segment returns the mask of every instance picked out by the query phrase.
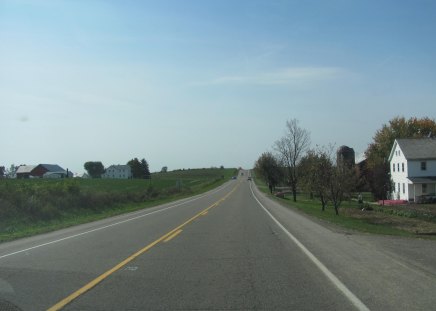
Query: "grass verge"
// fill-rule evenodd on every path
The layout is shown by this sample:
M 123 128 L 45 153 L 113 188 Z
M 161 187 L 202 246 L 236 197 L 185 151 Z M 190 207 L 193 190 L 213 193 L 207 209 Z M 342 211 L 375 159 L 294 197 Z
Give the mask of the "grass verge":
M 193 169 L 154 174 L 151 180 L 120 180 L 98 179 L 75 179 L 53 180 L 38 179 L 28 180 L 0 180 L 0 242 L 8 241 L 77 225 L 147 208 L 203 193 L 221 185 L 237 173 L 237 169 Z
M 418 218 L 404 217 L 378 210 L 368 211 L 362 211 L 359 207 L 358 203 L 354 201 L 347 201 L 342 203 L 339 211 L 339 215 L 335 215 L 333 206 L 328 206 L 325 211 L 321 211 L 321 205 L 319 201 L 311 199 L 306 195 L 302 194 L 298 194 L 297 202 L 293 202 L 292 196 L 287 196 L 283 199 L 271 195 L 267 186 L 262 183 L 259 179 L 255 178 L 255 182 L 258 188 L 272 199 L 276 200 L 289 207 L 294 208 L 304 213 L 329 224 L 333 224 L 342 228 L 361 232 L 385 235 L 389 235 L 413 237 L 424 237 L 434 239 L 436 238 L 432 235 L 436 233 L 436 223 L 423 220 Z

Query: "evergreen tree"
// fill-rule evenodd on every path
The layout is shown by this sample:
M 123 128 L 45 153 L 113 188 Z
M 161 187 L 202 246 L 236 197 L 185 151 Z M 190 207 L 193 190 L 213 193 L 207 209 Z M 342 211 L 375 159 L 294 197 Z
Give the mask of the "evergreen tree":
M 131 168 L 133 178 L 142 179 L 149 179 L 151 178 L 151 174 L 149 170 L 149 166 L 147 161 L 146 161 L 144 157 L 142 160 L 138 160 L 138 158 L 134 158 L 127 163 Z
M 151 177 L 150 171 L 149 168 L 148 162 L 143 158 L 141 161 L 141 168 L 144 180 L 145 179 L 150 179 Z
M 132 177 L 135 178 L 140 179 L 138 178 L 143 178 L 142 175 L 143 175 L 142 173 L 141 162 L 137 159 L 139 158 L 134 158 L 127 163 L 131 168 L 132 173 Z

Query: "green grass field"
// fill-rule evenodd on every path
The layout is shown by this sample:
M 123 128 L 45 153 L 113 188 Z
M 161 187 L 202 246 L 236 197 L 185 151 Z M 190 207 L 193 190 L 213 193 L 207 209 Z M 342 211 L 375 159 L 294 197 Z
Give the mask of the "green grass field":
M 0 179 L 0 242 L 71 226 L 149 207 L 205 192 L 224 183 L 237 173 L 237 169 L 193 169 L 153 174 L 150 180 L 133 179 L 129 180 L 103 179 L 63 179 L 59 180 L 39 179 L 20 180 L 14 179 Z

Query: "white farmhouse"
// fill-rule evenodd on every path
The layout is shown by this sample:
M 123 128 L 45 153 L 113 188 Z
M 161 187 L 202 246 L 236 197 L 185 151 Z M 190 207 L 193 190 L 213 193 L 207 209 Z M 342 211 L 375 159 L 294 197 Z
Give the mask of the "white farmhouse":
M 132 178 L 131 166 L 127 165 L 111 165 L 111 166 L 107 168 L 104 174 L 102 174 L 102 178 L 113 179 L 128 179 Z
M 391 150 L 389 158 L 391 178 L 394 184 L 394 188 L 392 194 L 394 199 L 398 199 L 418 202 L 424 196 L 435 196 L 436 188 L 436 139 L 430 138 L 425 138 L 421 139 L 396 139 Z

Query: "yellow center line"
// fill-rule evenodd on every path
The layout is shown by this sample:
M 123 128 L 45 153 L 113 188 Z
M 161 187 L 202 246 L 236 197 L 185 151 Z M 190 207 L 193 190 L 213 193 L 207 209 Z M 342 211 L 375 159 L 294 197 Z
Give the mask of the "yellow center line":
M 163 241 L 163 242 L 167 242 L 169 241 L 181 233 L 183 231 L 180 229 L 178 230 L 174 233 L 168 237 L 164 240 Z
M 81 288 L 62 300 L 57 303 L 53 306 L 46 310 L 51 311 L 60 310 L 68 304 L 94 287 L 100 283 L 111 275 L 125 266 L 136 258 L 149 250 L 157 244 L 167 239 L 169 240 L 174 237 L 182 231 L 181 229 L 201 216 L 203 213 L 208 211 L 212 208 L 218 206 L 222 202 L 228 198 L 232 193 L 236 191 L 240 183 L 238 183 L 228 194 L 221 199 L 216 202 L 200 212 L 177 227 L 162 236 L 156 240 L 135 253 L 116 265 L 93 280 Z
M 208 214 L 208 211 L 204 211 L 204 212 L 200 214 L 203 216 L 204 216 Z

